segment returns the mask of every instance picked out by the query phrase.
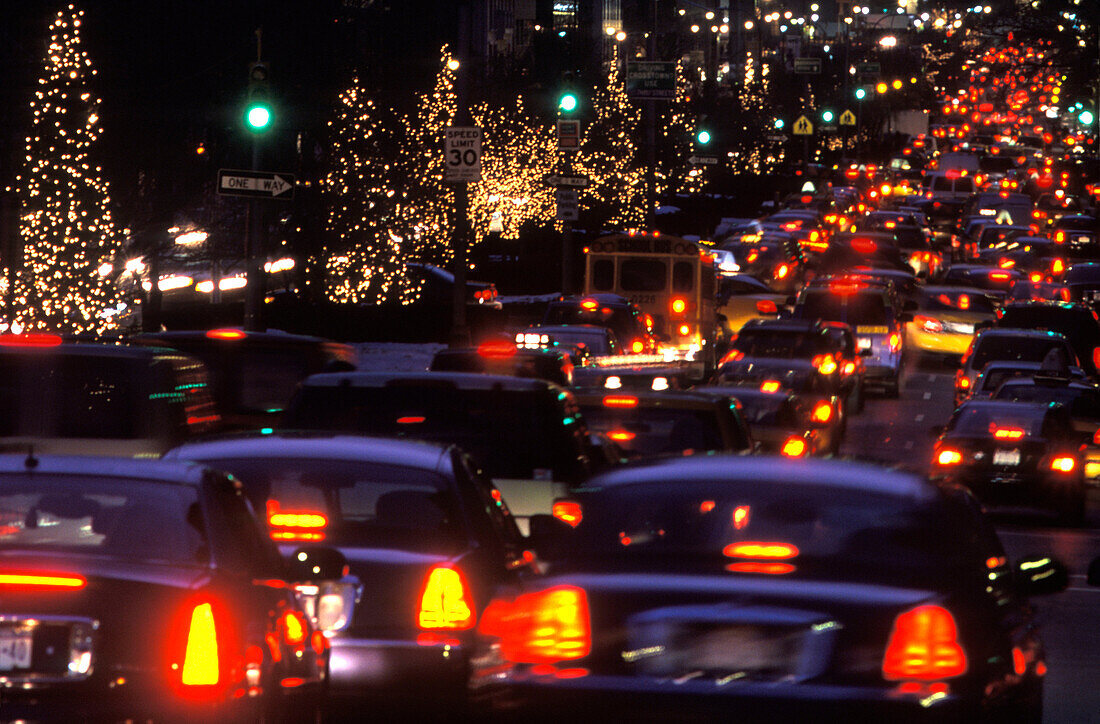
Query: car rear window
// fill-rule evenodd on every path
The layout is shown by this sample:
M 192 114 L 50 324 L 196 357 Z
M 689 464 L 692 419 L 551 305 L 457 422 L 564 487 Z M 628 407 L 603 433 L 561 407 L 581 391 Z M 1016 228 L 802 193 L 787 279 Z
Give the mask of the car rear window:
M 886 306 L 881 294 L 856 293 L 852 294 L 835 293 L 829 290 L 823 290 L 806 294 L 801 302 L 799 316 L 804 319 L 817 319 L 844 322 L 852 326 L 886 325 L 888 321 Z
M 460 505 L 453 488 L 443 476 L 418 468 L 347 460 L 321 459 L 255 458 L 229 459 L 203 461 L 230 473 L 241 482 L 255 510 L 263 513 L 275 542 L 288 543 L 304 540 L 303 535 L 321 535 L 324 543 L 339 546 L 376 547 L 442 551 L 458 551 L 466 545 Z M 324 516 L 324 527 L 303 531 L 278 525 L 280 514 L 292 515 L 317 514 Z
M 1018 337 L 997 335 L 981 337 L 970 360 L 972 368 L 981 370 L 988 362 L 996 360 L 1041 362 L 1051 349 L 1062 349 L 1066 354 L 1066 359 L 1071 360 L 1071 364 L 1076 364 L 1076 358 L 1063 340 L 1054 338 L 1043 339 L 1032 335 Z
M 1007 385 L 998 390 L 995 398 L 1026 402 L 1056 402 L 1066 406 L 1072 417 L 1096 421 L 1100 421 L 1100 391 L 1086 388 L 1039 384 L 1034 385 Z
M 937 291 L 925 292 L 921 302 L 921 307 L 928 310 L 943 311 L 959 311 L 989 314 L 994 313 L 996 306 L 993 299 L 983 294 L 954 291 Z
M 631 458 L 694 451 L 729 450 L 715 411 L 667 408 L 647 408 L 613 409 L 600 405 L 584 405 L 582 409 L 589 429 L 605 433 Z
M 792 330 L 758 329 L 741 329 L 733 347 L 747 356 L 781 358 L 810 358 L 817 354 L 828 351 L 826 341 L 821 334 L 811 332 Z
M 108 555 L 135 560 L 162 560 L 180 564 L 199 565 L 207 562 L 202 550 L 206 541 L 196 490 L 188 486 L 99 477 L 36 475 L 7 475 L 0 479 L 0 555 L 9 550 L 32 550 L 55 555 L 86 553 Z
M 1040 436 L 1044 417 L 1041 408 L 1033 408 L 1029 406 L 1011 406 L 999 404 L 995 406 L 979 405 L 963 405 L 955 414 L 948 426 L 948 431 L 961 435 L 984 437 L 992 437 L 997 429 L 1007 429 L 1022 430 L 1025 436 Z

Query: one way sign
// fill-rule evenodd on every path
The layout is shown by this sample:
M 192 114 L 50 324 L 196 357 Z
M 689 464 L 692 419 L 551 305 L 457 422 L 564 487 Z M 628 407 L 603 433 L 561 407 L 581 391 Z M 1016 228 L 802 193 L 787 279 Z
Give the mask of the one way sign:
M 295 181 L 294 175 L 287 173 L 221 169 L 218 173 L 218 179 L 217 190 L 219 194 L 257 198 L 275 198 L 285 200 L 292 200 Z

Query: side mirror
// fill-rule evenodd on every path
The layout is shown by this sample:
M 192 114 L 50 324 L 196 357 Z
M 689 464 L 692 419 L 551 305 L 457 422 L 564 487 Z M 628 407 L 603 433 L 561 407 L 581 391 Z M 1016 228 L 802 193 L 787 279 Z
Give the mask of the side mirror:
M 1024 559 L 1017 562 L 1015 567 L 1016 579 L 1022 592 L 1027 595 L 1040 595 L 1058 593 L 1065 590 L 1068 585 L 1068 570 L 1064 564 L 1047 556 Z
M 1100 556 L 1092 560 L 1088 568 L 1087 577 L 1087 584 L 1094 586 L 1100 586 Z
M 343 553 L 334 548 L 321 546 L 315 547 L 304 547 L 296 549 L 286 561 L 286 574 L 289 581 L 296 582 L 310 582 L 341 579 L 348 574 L 349 568 L 347 560 Z
M 573 526 L 549 514 L 534 514 L 529 519 L 529 529 L 528 540 L 540 557 L 551 561 L 562 549 L 565 542 L 573 532 Z

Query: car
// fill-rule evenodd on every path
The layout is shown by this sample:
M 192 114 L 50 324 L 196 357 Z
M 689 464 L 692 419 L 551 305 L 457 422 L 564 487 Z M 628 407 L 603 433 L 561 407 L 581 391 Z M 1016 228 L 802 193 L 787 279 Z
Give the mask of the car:
M 209 371 L 199 359 L 170 348 L 155 348 L 88 341 L 69 341 L 50 333 L 0 334 L 0 452 L 35 450 L 36 454 L 99 455 L 129 457 L 156 457 L 183 440 L 218 430 L 221 419 L 211 392 Z
M 625 353 L 613 331 L 604 326 L 584 324 L 570 324 L 566 325 L 542 325 L 530 326 L 515 333 L 516 346 L 522 348 L 537 348 L 556 347 L 574 354 L 574 361 L 589 363 L 592 356 L 615 356 Z
M 1081 260 L 1095 259 L 1100 252 L 1100 224 L 1095 217 L 1081 214 L 1063 215 L 1051 225 L 1051 235 L 1055 242 L 1065 244 L 1069 256 Z
M 913 319 L 906 323 L 906 340 L 912 350 L 922 353 L 943 355 L 957 361 L 965 352 L 978 328 L 991 325 L 999 301 L 981 289 L 949 286 L 924 286 L 917 295 L 917 308 L 913 313 Z
M 574 388 L 578 390 L 589 389 L 662 391 L 667 390 L 687 390 L 704 379 L 703 364 L 679 360 L 667 361 L 661 356 L 632 356 L 626 358 L 598 360 L 596 364 L 579 368 L 574 371 Z M 630 357 L 640 360 L 646 358 L 631 365 Z
M 434 353 L 428 367 L 432 372 L 455 372 L 503 375 L 546 380 L 555 384 L 567 387 L 572 385 L 577 352 L 555 347 L 530 347 L 517 345 L 510 337 L 501 336 L 484 340 L 476 347 L 460 347 L 439 349 Z
M 829 247 L 822 255 L 817 267 L 818 273 L 834 275 L 848 273 L 856 266 L 879 267 L 899 270 L 912 271 L 909 265 L 903 256 L 893 233 L 873 232 L 854 233 L 846 232 L 837 234 L 830 240 Z
M 1044 362 L 1010 360 L 995 360 L 987 363 L 979 373 L 973 386 L 969 399 L 984 399 L 993 397 L 1003 383 L 1012 379 L 1019 378 L 1030 379 L 1044 370 Z M 1084 380 L 1086 375 L 1078 366 L 1065 366 L 1065 372 L 1070 378 Z
M 405 274 L 413 288 L 419 288 L 418 299 L 426 303 L 445 306 L 453 304 L 455 280 L 452 271 L 430 264 L 409 261 L 405 266 Z M 502 306 L 495 283 L 467 279 L 465 283 L 466 287 L 466 305 L 490 307 L 499 310 Z
M 835 455 L 839 453 L 841 442 L 840 430 L 835 424 L 836 411 L 828 401 L 807 396 L 765 382 L 758 386 L 744 385 L 702 385 L 692 389 L 697 392 L 726 396 L 732 400 L 748 426 L 754 443 L 760 453 L 793 457 Z
M 738 273 L 718 280 L 718 311 L 726 317 L 728 328 L 731 334 L 736 334 L 748 320 L 760 318 L 774 318 L 779 315 L 788 295 L 773 291 L 768 285 L 751 275 Z
M 797 241 L 790 232 L 775 230 L 765 230 L 748 241 L 748 237 L 737 243 L 727 243 L 723 248 L 732 252 L 740 272 L 757 278 L 777 293 L 792 294 L 801 286 L 805 271 L 805 263 Z
M 646 317 L 636 305 L 620 295 L 600 293 L 582 296 L 563 296 L 549 302 L 541 321 L 541 325 L 590 324 L 604 326 L 612 330 L 627 353 L 640 354 L 652 354 L 658 350 L 658 340 L 653 331 L 653 320 Z
M 587 428 L 571 391 L 544 380 L 501 375 L 453 372 L 356 372 L 314 374 L 302 382 L 280 423 L 280 429 L 337 431 L 456 444 L 475 459 L 501 492 L 525 535 L 530 515 L 550 512 L 554 499 L 590 475 Z
M 1096 310 L 1100 310 L 1100 262 L 1075 262 L 1067 268 L 1062 281 L 1070 288 L 1072 301 L 1085 304 Z
M 4 684 L 3 719 L 8 720 L 304 721 L 318 713 L 326 690 L 330 651 L 326 637 L 314 628 L 295 594 L 295 585 L 319 586 L 341 575 L 345 560 L 330 548 L 302 549 L 285 561 L 260 527 L 238 481 L 200 464 L 83 456 L 23 455 L 0 455 L 0 628 L 0 671 Z
M 657 455 L 715 452 L 752 452 L 754 446 L 750 430 L 735 404 L 727 397 L 706 394 L 694 391 L 645 391 L 613 392 L 593 389 L 576 391 L 576 399 L 589 430 L 603 433 L 618 445 L 626 459 L 635 459 Z
M 1069 410 L 1062 405 L 1043 402 L 1019 402 L 998 400 L 968 400 L 959 406 L 938 436 L 933 453 L 930 475 L 936 481 L 967 486 L 987 505 L 1018 505 L 1035 506 L 1052 511 L 1065 523 L 1076 525 L 1084 521 L 1086 496 L 1083 474 L 1084 462 Z
M 339 551 L 348 561 L 349 574 L 311 595 L 309 610 L 331 646 L 330 694 L 336 701 L 333 708 L 347 711 L 361 705 L 384 706 L 391 716 L 452 715 L 463 710 L 473 631 L 484 604 L 498 588 L 516 588 L 535 575 L 535 564 L 502 496 L 469 456 L 453 445 L 321 432 L 272 432 L 221 436 L 177 447 L 165 459 L 193 461 L 232 474 L 257 510 L 266 512 L 266 532 L 287 555 L 314 538 Z
M 853 231 L 893 234 L 898 247 L 914 274 L 925 279 L 938 277 L 943 267 L 943 260 L 940 253 L 931 246 L 931 233 L 908 212 L 879 210 L 856 220 L 853 226 Z
M 539 540 L 550 569 L 539 590 L 491 601 L 479 627 L 477 665 L 470 680 L 474 698 L 485 709 L 541 719 L 803 721 L 1039 721 L 1046 661 L 1029 596 L 1065 589 L 1067 568 L 1051 558 L 1030 557 L 1010 564 L 993 526 L 965 488 L 935 486 L 921 476 L 850 461 L 717 455 L 669 459 L 620 467 L 596 477 L 570 495 L 576 527 L 550 520 Z
M 1007 303 L 997 311 L 994 323 L 997 328 L 1019 328 L 1051 331 L 1062 334 L 1074 350 L 1080 366 L 1090 378 L 1100 374 L 1100 314 L 1086 305 L 1067 302 L 1050 302 L 1028 301 Z
M 1035 235 L 1035 230 L 1028 226 L 1002 224 L 994 223 L 984 227 L 977 238 L 974 258 L 979 257 L 985 250 L 1003 250 L 1015 239 Z
M 1007 298 L 1007 302 L 1030 301 L 1061 301 L 1068 302 L 1072 300 L 1072 293 L 1068 286 L 1060 282 L 1019 280 L 1013 284 L 1009 291 Z
M 218 328 L 209 330 L 181 330 L 141 333 L 130 338 L 131 343 L 172 348 L 201 360 L 209 372 L 211 393 L 221 417 L 219 430 L 258 429 L 272 425 L 288 403 L 298 382 L 311 374 L 343 368 L 355 368 L 357 361 L 355 349 L 350 345 L 312 336 L 270 331 L 247 331 L 237 328 Z
M 911 312 L 903 310 L 904 303 L 899 300 L 891 285 L 864 278 L 833 277 L 818 280 L 803 289 L 796 300 L 792 314 L 793 318 L 809 320 L 817 319 L 847 323 L 855 332 L 859 351 L 869 350 L 870 354 L 863 357 L 864 363 L 863 388 L 880 388 L 888 397 L 897 397 L 899 393 L 904 341 L 904 324 L 913 318 Z
M 1005 269 L 978 264 L 953 264 L 946 270 L 940 284 L 950 286 L 963 286 L 981 289 L 988 293 L 1004 298 L 1013 284 L 1026 277 L 1023 272 L 1015 269 Z
M 960 361 L 960 368 L 956 371 L 954 400 L 956 407 L 968 397 L 981 370 L 990 362 L 996 360 L 1023 362 L 1041 362 L 1054 349 L 1060 350 L 1068 364 L 1079 367 L 1076 355 L 1063 335 L 1057 333 L 1030 329 L 986 328 L 978 331 Z

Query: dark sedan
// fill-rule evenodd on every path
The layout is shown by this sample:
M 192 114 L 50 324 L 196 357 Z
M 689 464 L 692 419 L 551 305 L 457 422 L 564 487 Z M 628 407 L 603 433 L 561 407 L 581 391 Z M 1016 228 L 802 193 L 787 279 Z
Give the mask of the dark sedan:
M 307 720 L 317 708 L 327 680 L 330 647 L 322 632 L 313 629 L 290 584 L 341 576 L 344 562 L 335 551 L 321 551 L 326 561 L 307 554 L 286 564 L 259 527 L 237 481 L 199 465 L 101 458 L 7 455 L 0 458 L 0 717 L 5 721 L 236 720 Z
M 1086 495 L 1083 473 L 1084 462 L 1079 441 L 1068 408 L 1043 402 L 1015 402 L 999 400 L 968 400 L 957 409 L 937 440 L 933 455 L 931 475 L 934 479 L 968 486 L 986 504 L 1037 507 L 1052 510 L 1066 523 L 1077 524 L 1084 519 Z
M 321 541 L 338 549 L 347 559 L 351 574 L 342 581 L 304 590 L 311 614 L 332 645 L 331 692 L 340 700 L 353 696 L 395 706 L 405 715 L 429 705 L 438 714 L 460 712 L 464 700 L 470 638 L 483 606 L 499 585 L 517 585 L 531 574 L 533 560 L 499 492 L 462 451 L 450 445 L 322 433 L 280 433 L 232 436 L 184 446 L 168 453 L 167 458 L 193 460 L 230 473 L 241 482 L 257 510 L 266 510 L 267 532 L 287 554 L 297 545 Z
M 964 487 L 939 488 L 916 476 L 851 462 L 711 455 L 630 466 L 598 476 L 573 494 L 576 529 L 549 522 L 541 548 L 553 552 L 551 570 L 540 591 L 492 602 L 483 617 L 472 688 L 480 701 L 546 720 L 710 719 L 736 721 L 971 721 L 1040 720 L 1044 651 L 1025 598 L 1030 593 L 1061 590 L 1066 584 L 1066 568 L 1048 559 L 1009 564 L 995 532 Z

